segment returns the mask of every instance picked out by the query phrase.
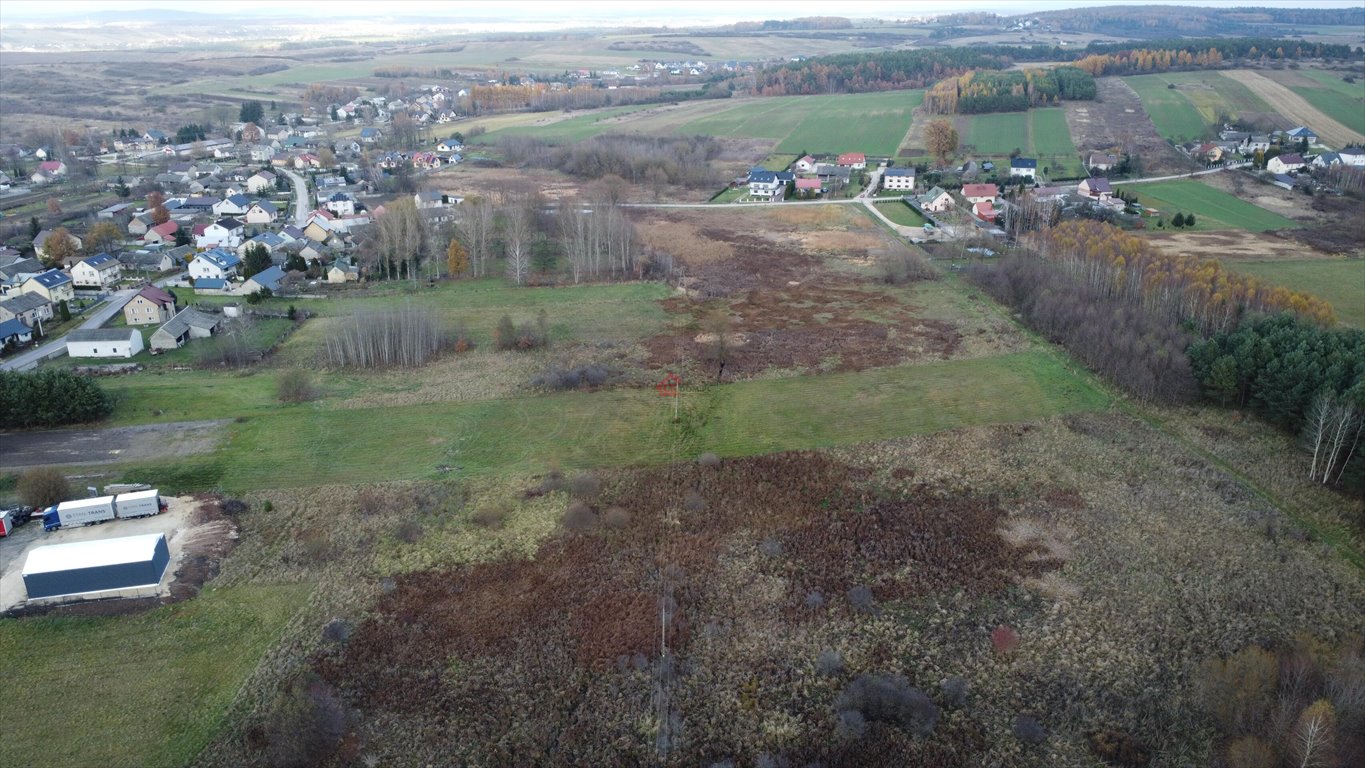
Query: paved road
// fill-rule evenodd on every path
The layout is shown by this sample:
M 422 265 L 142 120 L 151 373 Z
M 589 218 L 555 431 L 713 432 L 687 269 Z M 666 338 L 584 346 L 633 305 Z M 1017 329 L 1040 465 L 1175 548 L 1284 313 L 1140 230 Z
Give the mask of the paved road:
M 1149 183 L 1166 181 L 1212 174 L 1227 170 L 1231 170 L 1249 167 L 1253 164 L 1249 162 L 1230 164 L 1222 167 L 1209 169 L 1183 174 L 1137 179 L 1113 181 L 1111 185 L 1115 186 L 1119 185 Z
M 289 177 L 294 191 L 295 214 L 294 219 L 295 225 L 301 228 L 305 226 L 310 207 L 307 203 L 308 189 L 306 180 L 300 175 L 290 170 L 281 169 L 283 173 Z
M 0 363 L 0 370 L 22 371 L 36 367 L 42 360 L 64 354 L 65 342 L 65 335 L 57 338 L 48 340 Z M 139 288 L 127 288 L 109 295 L 101 306 L 89 311 L 79 329 L 98 329 L 111 320 L 136 293 Z M 179 278 L 178 273 L 158 280 L 155 284 L 161 287 Z M 58 348 L 62 349 L 61 354 L 56 354 Z

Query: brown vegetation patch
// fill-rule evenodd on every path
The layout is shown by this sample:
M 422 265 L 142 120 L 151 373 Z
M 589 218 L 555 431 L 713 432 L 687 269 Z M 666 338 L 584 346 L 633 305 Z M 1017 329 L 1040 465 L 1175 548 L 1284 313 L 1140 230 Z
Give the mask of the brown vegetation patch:
M 917 316 L 917 307 L 903 303 L 892 294 L 853 287 L 803 284 L 776 290 L 749 290 L 742 299 L 726 304 L 729 321 L 724 373 L 731 376 L 751 376 L 773 368 L 860 370 L 891 365 L 913 359 L 948 359 L 961 347 L 963 337 L 952 323 Z M 708 312 L 714 311 L 704 303 L 676 297 L 663 302 L 668 311 L 692 317 L 692 323 L 676 334 L 659 336 L 645 342 L 653 366 L 670 367 L 689 361 L 706 361 L 713 365 L 718 354 L 715 331 L 699 334 L 688 328 L 706 327 Z
M 869 475 L 819 454 L 789 453 L 706 465 L 690 464 L 631 472 L 615 479 L 602 497 L 602 509 L 615 505 L 627 510 L 630 521 L 617 529 L 563 534 L 547 543 L 530 562 L 504 561 L 402 576 L 340 653 L 320 659 L 318 670 L 361 707 L 412 713 L 442 707 L 444 671 L 449 660 L 467 660 L 536 649 L 547 658 L 572 658 L 579 667 L 603 669 L 629 659 L 658 657 L 661 607 L 669 612 L 669 647 L 685 656 L 695 627 L 713 623 L 714 586 L 733 565 L 732 553 L 771 539 L 781 543 L 771 563 L 788 587 L 776 593 L 789 611 L 798 614 L 810 589 L 837 597 L 865 584 L 877 601 L 905 599 L 954 587 L 976 594 L 997 592 L 1021 577 L 1041 574 L 1057 565 L 1031 547 L 1013 548 L 996 531 L 1005 512 L 985 499 L 925 491 L 882 499 L 865 485 Z
M 1097 98 L 1092 101 L 1063 102 L 1067 123 L 1075 145 L 1084 157 L 1091 150 L 1117 150 L 1130 152 L 1138 157 L 1143 172 L 1148 175 L 1185 172 L 1193 168 L 1190 161 L 1178 153 L 1158 134 L 1135 91 L 1120 77 L 1096 78 Z
M 650 219 L 637 222 L 637 232 L 642 243 L 647 250 L 658 251 L 671 254 L 692 267 L 732 258 L 735 254 L 733 245 L 725 241 L 702 236 L 697 224 L 679 217 L 669 217 L 662 219 Z

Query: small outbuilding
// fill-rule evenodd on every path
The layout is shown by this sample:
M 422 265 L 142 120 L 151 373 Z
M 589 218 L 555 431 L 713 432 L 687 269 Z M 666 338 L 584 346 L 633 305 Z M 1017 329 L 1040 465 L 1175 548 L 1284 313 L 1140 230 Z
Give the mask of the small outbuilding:
M 73 358 L 108 357 L 130 358 L 144 350 L 143 334 L 136 328 L 119 328 L 78 329 L 69 333 L 66 338 L 67 354 Z
M 77 596 L 86 597 L 108 596 L 120 590 L 151 589 L 158 586 L 170 561 L 170 555 L 164 534 L 157 533 L 144 535 L 43 546 L 31 550 L 23 567 L 22 576 L 29 599 Z

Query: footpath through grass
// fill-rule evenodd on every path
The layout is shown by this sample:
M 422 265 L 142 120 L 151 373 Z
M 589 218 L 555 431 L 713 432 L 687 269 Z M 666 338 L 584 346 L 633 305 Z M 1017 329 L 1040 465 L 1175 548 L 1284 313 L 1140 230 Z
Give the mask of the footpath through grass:
M 0 743 L 0 765 L 87 768 L 94 766 L 154 768 L 186 765 L 218 732 L 237 691 L 310 592 L 310 585 L 208 588 L 192 601 L 157 608 L 141 616 L 24 619 L 0 621 L 0 651 L 7 667 L 0 679 L 0 699 L 9 705 L 10 725 Z
M 1336 260 L 1299 260 L 1256 262 L 1229 262 L 1228 266 L 1234 270 L 1255 276 L 1271 283 L 1295 290 L 1306 292 L 1330 302 L 1335 310 L 1340 323 L 1365 329 L 1365 260 Z
M 1196 214 L 1196 230 L 1236 228 L 1255 232 L 1300 227 L 1299 223 L 1278 214 L 1261 208 L 1196 180 L 1177 180 L 1168 182 L 1134 185 L 1126 188 L 1137 193 L 1142 204 L 1160 211 L 1163 218 L 1169 222 L 1177 213 Z
M 592 393 L 578 392 L 476 402 L 329 410 L 326 401 L 285 409 L 262 408 L 230 427 L 229 443 L 216 453 L 138 469 L 140 473 L 173 478 L 178 486 L 221 486 L 230 491 L 441 476 L 443 466 L 458 476 L 542 471 L 553 464 L 569 469 L 667 462 L 679 437 L 689 450 L 744 455 L 882 439 L 974 425 L 1028 421 L 1060 413 L 1105 407 L 1108 397 L 1069 371 L 1052 355 L 1040 350 L 1010 355 L 836 374 L 744 382 L 695 389 L 684 382 L 682 422 L 672 422 L 672 404 L 651 390 L 620 390 Z

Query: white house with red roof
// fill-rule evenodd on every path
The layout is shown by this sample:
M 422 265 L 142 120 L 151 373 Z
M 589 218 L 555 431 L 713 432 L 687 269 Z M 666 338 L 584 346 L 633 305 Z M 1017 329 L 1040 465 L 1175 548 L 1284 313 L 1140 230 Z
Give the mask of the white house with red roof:
M 997 186 L 992 183 L 977 183 L 973 184 L 965 184 L 962 188 L 962 195 L 968 202 L 974 204 L 984 202 L 989 202 L 994 203 L 999 194 Z
M 866 157 L 864 153 L 857 153 L 851 152 L 840 154 L 837 159 L 836 164 L 840 166 L 860 170 L 866 168 Z

